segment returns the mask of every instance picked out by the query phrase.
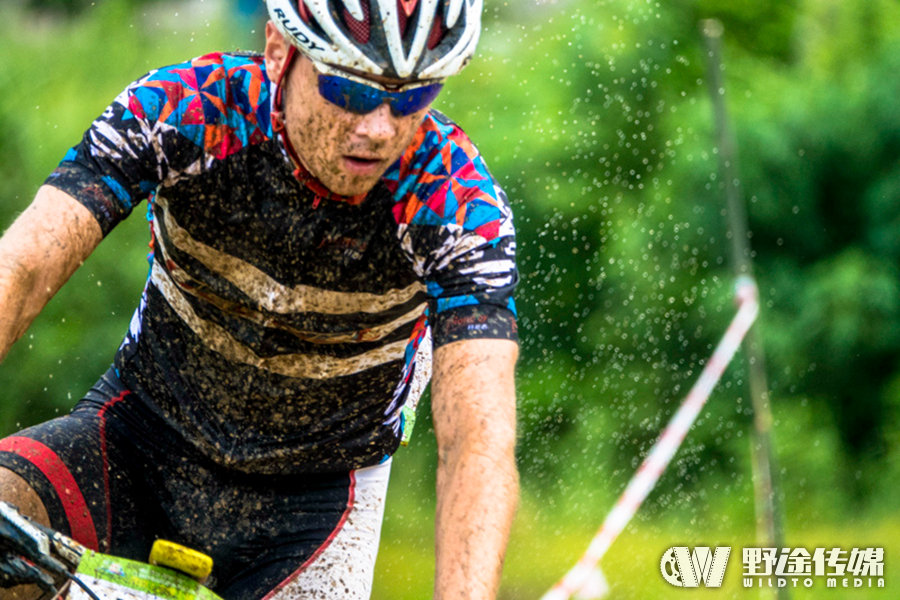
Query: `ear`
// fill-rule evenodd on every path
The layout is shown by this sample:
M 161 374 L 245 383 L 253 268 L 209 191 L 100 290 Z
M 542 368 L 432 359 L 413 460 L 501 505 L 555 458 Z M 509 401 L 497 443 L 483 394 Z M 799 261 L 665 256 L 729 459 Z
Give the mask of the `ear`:
M 267 74 L 271 81 L 276 82 L 280 80 L 280 76 L 285 65 L 288 53 L 288 43 L 273 22 L 269 21 L 266 25 L 266 45 L 264 54 Z

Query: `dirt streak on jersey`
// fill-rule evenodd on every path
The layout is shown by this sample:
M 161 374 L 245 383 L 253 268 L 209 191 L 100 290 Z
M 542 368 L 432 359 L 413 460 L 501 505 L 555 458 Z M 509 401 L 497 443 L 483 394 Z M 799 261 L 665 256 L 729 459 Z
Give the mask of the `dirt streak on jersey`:
M 247 472 L 286 473 L 339 470 L 375 464 L 394 452 L 410 428 L 416 402 L 430 376 L 431 346 L 469 338 L 516 339 L 513 289 L 517 281 L 513 220 L 505 195 L 491 177 L 480 155 L 459 127 L 435 111 L 427 115 L 412 144 L 360 205 L 322 199 L 293 177 L 291 165 L 271 127 L 271 85 L 260 56 L 213 54 L 151 72 L 127 88 L 91 127 L 46 182 L 78 198 L 96 217 L 105 235 L 147 197 L 152 239 L 151 270 L 141 301 L 115 360 L 120 379 L 181 436 L 215 461 Z

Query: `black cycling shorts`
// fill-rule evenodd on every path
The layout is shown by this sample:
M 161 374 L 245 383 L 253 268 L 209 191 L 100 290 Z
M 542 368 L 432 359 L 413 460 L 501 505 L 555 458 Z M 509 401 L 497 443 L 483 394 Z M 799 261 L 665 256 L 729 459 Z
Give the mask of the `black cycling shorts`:
M 165 422 L 145 408 L 110 370 L 73 409 L 72 414 L 32 427 L 0 441 L 0 464 L 26 479 L 40 496 L 49 514 L 51 526 L 91 548 L 122 557 L 146 561 L 153 541 L 161 537 L 207 553 L 215 562 L 209 586 L 226 600 L 310 596 L 326 598 L 367 598 L 370 590 L 390 463 L 338 474 L 276 476 L 245 474 L 214 463 L 180 441 Z

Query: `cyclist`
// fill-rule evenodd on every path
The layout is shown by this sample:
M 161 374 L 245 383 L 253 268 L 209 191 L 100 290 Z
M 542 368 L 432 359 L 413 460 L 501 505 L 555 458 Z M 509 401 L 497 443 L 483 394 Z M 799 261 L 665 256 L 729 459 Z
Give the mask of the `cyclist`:
M 22 333 L 42 307 L 110 230 L 146 198 L 151 222 L 151 271 L 137 310 L 110 369 L 68 415 L 0 440 L 0 498 L 88 546 L 122 556 L 144 560 L 154 537 L 171 539 L 212 555 L 216 565 L 209 585 L 225 598 L 367 598 L 370 592 L 391 455 L 409 435 L 416 402 L 430 376 L 438 448 L 435 598 L 492 598 L 495 594 L 517 493 L 513 369 L 518 350 L 512 292 L 517 280 L 514 234 L 508 203 L 473 145 L 457 125 L 430 107 L 444 81 L 468 63 L 479 35 L 482 0 L 279 0 L 268 0 L 265 54 L 213 54 L 151 72 L 129 86 L 91 126 L 0 241 L 0 357 Z

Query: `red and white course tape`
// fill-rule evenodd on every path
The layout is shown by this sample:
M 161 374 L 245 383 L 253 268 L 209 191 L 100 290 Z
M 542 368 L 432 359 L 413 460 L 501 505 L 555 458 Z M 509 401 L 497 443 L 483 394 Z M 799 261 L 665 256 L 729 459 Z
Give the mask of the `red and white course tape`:
M 736 297 L 739 309 L 702 373 L 628 485 L 580 560 L 541 600 L 566 600 L 575 595 L 584 600 L 593 600 L 605 596 L 605 585 L 597 585 L 603 578 L 598 566 L 599 562 L 614 541 L 627 525 L 654 486 L 677 451 L 696 418 L 757 317 L 759 310 L 757 286 L 750 277 L 740 277 L 736 284 Z

